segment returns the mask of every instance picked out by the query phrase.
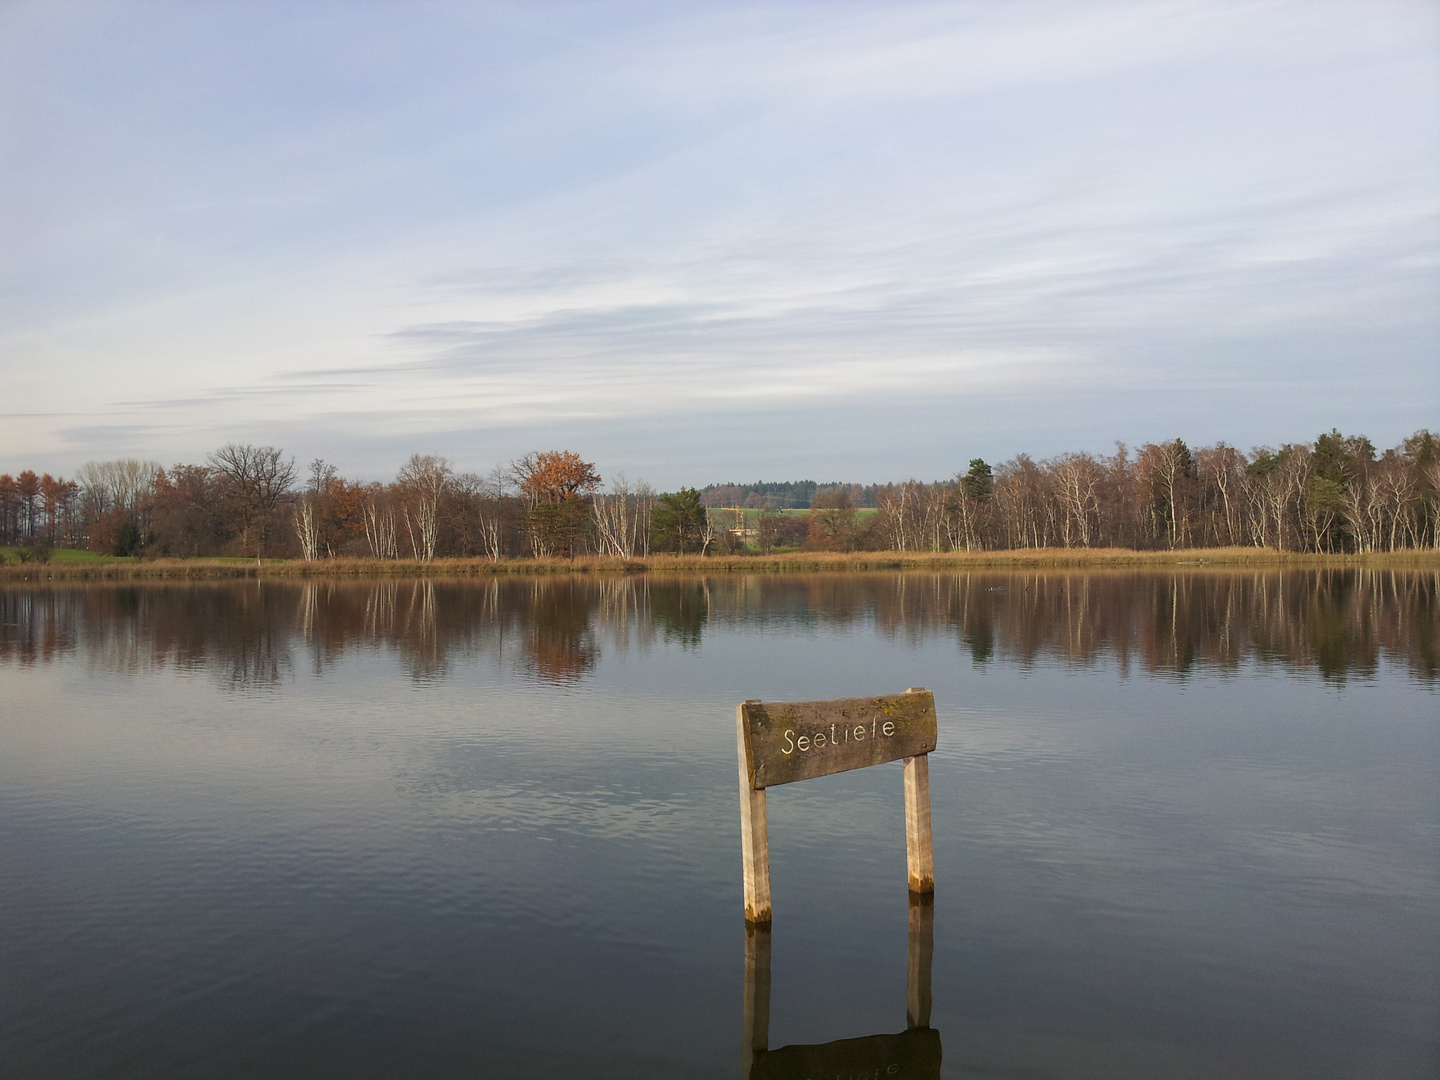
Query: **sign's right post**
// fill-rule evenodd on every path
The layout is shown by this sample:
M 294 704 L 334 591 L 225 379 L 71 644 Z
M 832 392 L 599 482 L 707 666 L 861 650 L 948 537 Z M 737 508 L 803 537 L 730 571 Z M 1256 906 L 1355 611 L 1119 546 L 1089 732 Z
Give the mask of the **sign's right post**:
M 910 892 L 922 895 L 934 894 L 934 879 L 928 753 L 903 758 L 908 878 Z M 923 688 L 911 687 L 905 693 L 924 692 Z

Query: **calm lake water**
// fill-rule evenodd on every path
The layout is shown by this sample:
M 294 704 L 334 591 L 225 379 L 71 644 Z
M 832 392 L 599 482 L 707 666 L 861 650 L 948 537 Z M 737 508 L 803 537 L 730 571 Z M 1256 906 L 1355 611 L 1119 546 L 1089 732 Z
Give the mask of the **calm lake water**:
M 0 589 L 0 1075 L 7 1077 L 740 1076 L 746 941 L 741 894 L 734 705 L 743 698 L 812 699 L 930 688 L 939 706 L 939 748 L 930 756 L 936 868 L 931 1019 L 949 1077 L 1416 1077 L 1440 1076 L 1440 576 L 1431 572 L 937 574 L 113 586 Z M 774 912 L 768 1045 L 815 1044 L 905 1030 L 908 935 L 901 766 L 897 762 L 769 792 Z

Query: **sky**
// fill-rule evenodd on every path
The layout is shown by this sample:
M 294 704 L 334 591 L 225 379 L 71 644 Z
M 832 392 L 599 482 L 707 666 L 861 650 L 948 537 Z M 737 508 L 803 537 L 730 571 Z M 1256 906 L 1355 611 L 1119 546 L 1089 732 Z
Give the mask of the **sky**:
M 1440 430 L 1440 4 L 1432 2 L 908 3 L 151 3 L 0 0 L 0 469 L 70 473 L 86 461 L 123 457 L 194 462 L 228 440 L 279 446 L 303 464 L 322 456 L 354 479 L 388 479 L 411 453 L 438 453 L 475 472 L 539 449 L 575 449 L 600 469 L 668 487 L 765 478 L 867 481 L 951 477 L 976 455 L 993 461 L 1172 439 L 1249 447 L 1310 439 L 1334 426 L 1388 447 L 1422 426 Z

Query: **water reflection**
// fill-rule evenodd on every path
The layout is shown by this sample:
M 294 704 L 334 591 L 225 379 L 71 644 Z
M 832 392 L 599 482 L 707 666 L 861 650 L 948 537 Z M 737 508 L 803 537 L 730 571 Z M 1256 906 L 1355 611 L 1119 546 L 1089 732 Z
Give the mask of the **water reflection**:
M 932 1004 L 932 968 L 934 941 L 934 897 L 911 894 L 909 899 L 906 1022 L 905 1031 L 837 1040 L 822 1044 L 794 1044 L 769 1050 L 771 927 L 747 924 L 742 1010 L 742 1080 L 807 1080 L 811 1078 L 855 1078 L 890 1077 L 900 1080 L 938 1080 L 941 1074 L 942 1047 L 939 1033 L 930 1027 Z
M 537 680 L 561 685 L 585 678 L 605 651 L 646 650 L 661 641 L 697 648 L 709 627 L 739 624 L 862 628 L 911 642 L 949 635 L 979 664 L 997 658 L 1017 664 L 1116 662 L 1122 670 L 1183 675 L 1204 668 L 1232 670 L 1247 662 L 1273 664 L 1335 680 L 1372 676 L 1384 661 L 1402 666 L 1417 680 L 1433 684 L 1440 669 L 1440 573 L 1352 569 L 1321 571 L 1122 573 L 1003 573 L 773 576 L 742 575 L 702 578 L 601 577 L 499 578 L 481 581 L 390 580 L 374 582 L 172 584 L 11 587 L 0 590 L 0 662 L 41 664 L 78 650 L 98 670 L 124 673 L 161 667 L 204 668 L 238 689 L 271 686 L 298 669 L 319 673 L 348 653 L 364 649 L 390 649 L 413 680 L 443 679 L 459 661 L 492 655 Z

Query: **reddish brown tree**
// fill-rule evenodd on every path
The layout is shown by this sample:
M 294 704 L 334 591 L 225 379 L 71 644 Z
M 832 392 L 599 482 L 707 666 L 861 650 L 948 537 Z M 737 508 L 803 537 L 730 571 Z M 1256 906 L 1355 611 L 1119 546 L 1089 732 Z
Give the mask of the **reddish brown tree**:
M 533 554 L 537 556 L 558 555 L 573 556 L 582 543 L 589 527 L 589 499 L 602 482 L 593 465 L 571 451 L 532 452 L 515 462 L 512 468 L 512 475 L 527 506 L 527 529 Z
M 515 462 L 513 469 L 514 477 L 522 494 L 531 505 L 542 503 L 556 504 L 571 496 L 589 496 L 600 485 L 601 479 L 593 464 L 585 461 L 576 453 L 569 451 L 533 452 Z

